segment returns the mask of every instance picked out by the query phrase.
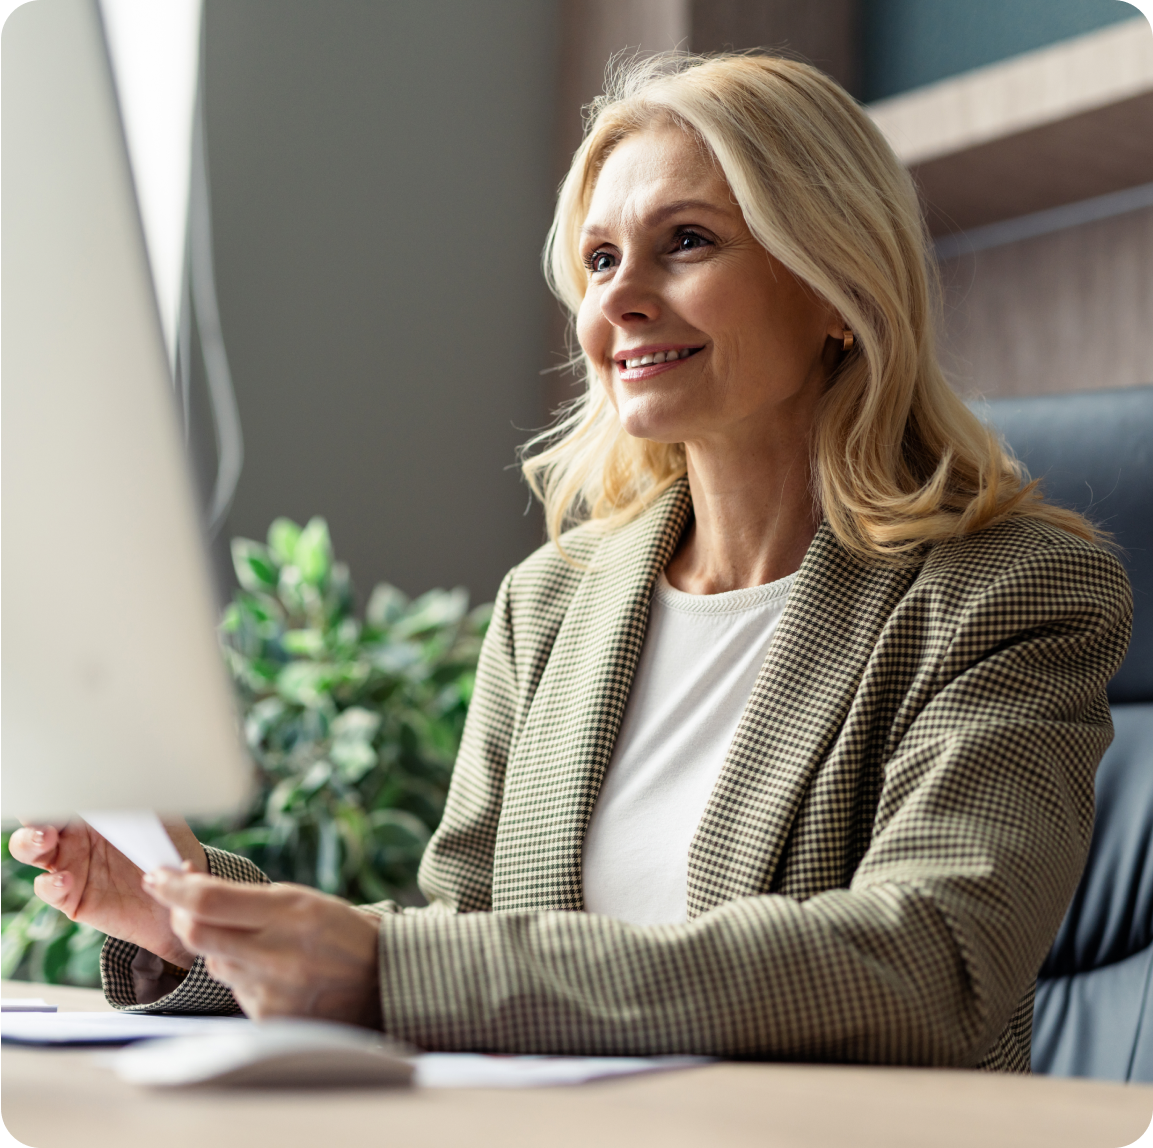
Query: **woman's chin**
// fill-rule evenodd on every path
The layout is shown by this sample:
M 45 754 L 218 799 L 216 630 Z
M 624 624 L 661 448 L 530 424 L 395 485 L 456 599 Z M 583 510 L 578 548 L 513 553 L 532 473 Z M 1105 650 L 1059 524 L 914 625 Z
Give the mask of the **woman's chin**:
M 666 428 L 654 428 L 642 423 L 626 422 L 622 420 L 622 427 L 630 437 L 666 444 L 676 444 L 684 441 L 684 434 L 679 434 Z
M 624 403 L 618 409 L 618 416 L 622 427 L 631 437 L 669 444 L 683 442 L 690 431 L 694 421 L 690 418 L 678 417 L 676 412 L 654 410 L 655 404 L 640 404 Z

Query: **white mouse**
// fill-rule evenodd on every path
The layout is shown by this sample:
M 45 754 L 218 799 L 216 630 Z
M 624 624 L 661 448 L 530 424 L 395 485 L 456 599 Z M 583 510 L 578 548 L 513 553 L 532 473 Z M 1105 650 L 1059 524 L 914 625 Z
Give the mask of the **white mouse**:
M 117 1053 L 108 1060 L 119 1076 L 130 1083 L 157 1086 L 226 1085 L 276 1087 L 409 1085 L 414 1069 L 407 1049 L 379 1034 L 357 1027 L 328 1022 L 280 1019 L 235 1026 L 221 1032 L 142 1041 Z

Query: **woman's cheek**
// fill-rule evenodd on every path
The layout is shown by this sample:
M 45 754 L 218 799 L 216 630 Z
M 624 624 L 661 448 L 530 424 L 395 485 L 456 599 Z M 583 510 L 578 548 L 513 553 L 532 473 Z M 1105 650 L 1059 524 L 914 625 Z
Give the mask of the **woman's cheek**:
M 608 350 L 606 340 L 609 336 L 609 326 L 593 299 L 593 293 L 591 288 L 585 295 L 576 316 L 576 331 L 578 342 L 584 352 L 595 365 L 606 361 Z

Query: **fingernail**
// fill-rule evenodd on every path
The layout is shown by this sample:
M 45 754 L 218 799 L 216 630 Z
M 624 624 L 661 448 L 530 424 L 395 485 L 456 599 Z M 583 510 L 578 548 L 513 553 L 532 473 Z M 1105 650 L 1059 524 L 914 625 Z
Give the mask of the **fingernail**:
M 56 875 L 52 881 L 52 885 L 56 887 L 63 887 L 65 883 L 65 879 L 63 875 Z
M 42 844 L 45 839 L 45 833 L 42 831 L 35 831 L 33 835 L 33 839 L 36 844 Z

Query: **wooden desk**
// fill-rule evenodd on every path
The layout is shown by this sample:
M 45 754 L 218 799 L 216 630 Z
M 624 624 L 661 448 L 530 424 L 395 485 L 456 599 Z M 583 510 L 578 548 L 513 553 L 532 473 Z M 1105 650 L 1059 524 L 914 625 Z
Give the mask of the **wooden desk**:
M 290 1148 L 372 1148 L 448 1148 L 583 1148 L 648 1147 L 864 1148 L 1120 1148 L 1137 1140 L 1153 1118 L 1153 1087 L 957 1071 L 765 1064 L 720 1064 L 699 1069 L 560 1089 L 481 1091 L 153 1092 L 121 1083 L 90 1051 L 3 1048 L 2 1113 L 9 1132 L 33 1148 Z M 41 996 L 65 1009 L 91 1010 L 107 1007 L 98 992 L 9 982 L 3 995 Z

